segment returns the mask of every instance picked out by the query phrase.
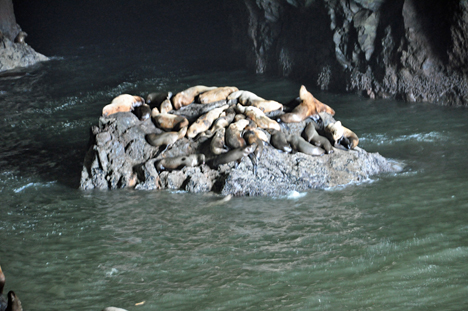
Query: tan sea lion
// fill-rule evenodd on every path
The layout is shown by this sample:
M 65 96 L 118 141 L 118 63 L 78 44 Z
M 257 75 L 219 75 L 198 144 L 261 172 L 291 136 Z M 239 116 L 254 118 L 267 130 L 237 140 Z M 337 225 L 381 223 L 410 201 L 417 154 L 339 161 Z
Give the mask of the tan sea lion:
M 248 145 L 244 147 L 240 148 L 234 149 L 226 153 L 219 155 L 213 159 L 212 158 L 211 164 L 210 162 L 212 168 L 216 168 L 221 165 L 235 161 L 237 161 L 237 162 L 236 166 L 241 161 L 244 156 L 248 156 L 250 153 L 254 152 L 256 148 L 256 144 L 252 144 L 254 145 Z
M 169 130 L 178 131 L 183 128 L 188 126 L 189 122 L 185 117 L 179 115 L 164 113 L 159 113 L 156 107 L 153 108 L 151 116 L 154 123 L 157 127 L 166 131 L 171 131 Z
M 205 156 L 202 154 L 191 154 L 193 155 L 188 155 L 166 158 L 164 158 L 156 162 L 155 166 L 158 172 L 164 171 L 170 171 L 180 169 L 184 167 L 192 167 L 201 165 L 205 163 Z
M 226 130 L 225 137 L 226 145 L 231 148 L 234 149 L 244 147 L 246 144 L 245 140 L 242 137 L 242 132 L 247 125 L 249 124 L 249 120 L 245 119 L 242 119 L 238 121 L 233 123 L 232 123 L 228 126 Z
M 102 116 L 106 116 L 105 117 L 118 112 L 129 112 L 134 110 L 134 108 L 140 106 L 144 104 L 144 99 L 139 96 L 135 96 L 127 94 L 123 94 L 114 98 L 111 103 L 105 106 L 102 111 Z
M 155 147 L 160 147 L 158 146 L 166 145 L 166 147 L 161 153 L 165 151 L 171 146 L 179 139 L 180 139 L 185 136 L 187 131 L 187 127 L 183 127 L 180 131 L 176 132 L 169 132 L 158 134 L 152 133 L 145 136 L 147 142 L 151 145 Z
M 246 107 L 239 104 L 237 104 L 236 109 L 241 113 L 242 113 L 256 123 L 258 127 L 266 129 L 275 129 L 279 131 L 281 130 L 280 126 L 276 121 L 272 120 L 269 118 L 258 108 L 251 106 Z
M 286 138 L 289 143 L 294 150 L 310 155 L 317 156 L 325 154 L 325 150 L 319 147 L 313 146 L 313 145 L 309 143 L 301 137 L 297 135 L 293 134 L 294 135 L 287 135 Z
M 245 91 L 241 90 L 241 91 L 234 92 L 228 96 L 228 100 L 237 98 L 239 103 L 245 106 L 253 106 L 258 108 L 264 112 L 264 113 L 268 113 L 272 111 L 281 110 L 283 109 L 283 105 L 277 101 L 269 100 L 260 97 L 254 93 L 249 91 Z
M 215 89 L 204 92 L 203 93 L 199 95 L 199 102 L 202 104 L 206 104 L 218 101 L 225 100 L 229 94 L 234 93 L 232 92 L 238 91 L 238 87 L 220 87 Z
M 285 114 L 279 117 L 283 122 L 290 123 L 295 123 L 300 122 L 311 116 L 318 116 L 318 113 L 322 112 L 326 112 L 333 116 L 336 113 L 332 108 L 327 105 L 322 103 L 316 99 L 310 92 L 309 93 L 303 84 L 300 89 L 300 95 L 301 103 L 292 110 L 292 112 Z
M 342 121 L 336 121 L 338 122 L 328 124 L 325 128 L 326 132 L 330 133 L 336 143 L 339 143 L 343 145 L 348 149 L 353 149 L 358 145 L 359 141 L 359 139 L 357 135 L 349 129 L 343 126 L 341 122 Z M 346 143 L 340 141 L 344 139 Z
M 8 297 L 8 303 L 7 307 L 5 311 L 23 311 L 22 307 L 21 302 L 17 296 L 14 291 L 9 291 L 7 295 Z
M 27 43 L 25 41 L 25 38 L 29 35 L 26 32 L 22 31 L 20 31 L 17 35 L 14 40 L 15 43 L 19 43 L 23 44 Z
M 211 110 L 197 119 L 189 128 L 187 132 L 187 137 L 189 138 L 193 138 L 200 133 L 201 133 L 209 129 L 213 123 L 215 119 L 217 119 L 221 113 L 225 110 L 229 108 L 229 105 L 224 105 L 224 106 L 217 108 Z
M 316 130 L 315 125 L 311 122 L 306 125 L 303 134 L 304 132 L 305 140 L 310 143 L 312 142 L 315 146 L 321 147 L 325 150 L 327 154 L 332 153 L 334 152 L 333 148 L 330 142 L 327 138 L 320 135 L 318 133 Z
M 180 92 L 173 97 L 172 96 L 173 107 L 178 110 L 179 109 L 184 106 L 186 106 L 194 102 L 196 96 L 200 94 L 201 93 L 218 88 L 216 87 L 209 87 L 201 85 L 197 85 Z
M 271 134 L 270 140 L 270 144 L 277 149 L 288 153 L 292 151 L 292 149 L 290 145 L 287 140 L 286 135 L 281 131 L 276 130 L 272 129 L 268 129 L 267 132 Z
M 213 137 L 210 143 L 210 150 L 213 154 L 217 155 L 228 152 L 229 150 L 225 143 L 225 133 L 226 129 L 224 128 L 220 128 L 215 131 L 215 132 Z
M 170 100 L 168 98 L 161 103 L 160 108 L 161 113 L 168 113 L 173 110 L 172 104 Z

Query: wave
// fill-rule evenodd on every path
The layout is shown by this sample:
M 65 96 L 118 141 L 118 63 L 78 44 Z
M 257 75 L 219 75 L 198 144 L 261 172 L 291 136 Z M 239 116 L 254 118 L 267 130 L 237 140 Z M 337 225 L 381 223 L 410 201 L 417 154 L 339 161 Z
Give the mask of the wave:
M 401 135 L 396 137 L 385 134 L 371 134 L 360 137 L 360 142 L 364 142 L 369 143 L 380 145 L 390 145 L 395 143 L 404 142 L 409 142 L 413 141 L 418 142 L 427 142 L 431 143 L 439 141 L 446 140 L 448 137 L 442 133 L 438 132 L 430 132 L 428 133 L 419 133 L 408 135 Z

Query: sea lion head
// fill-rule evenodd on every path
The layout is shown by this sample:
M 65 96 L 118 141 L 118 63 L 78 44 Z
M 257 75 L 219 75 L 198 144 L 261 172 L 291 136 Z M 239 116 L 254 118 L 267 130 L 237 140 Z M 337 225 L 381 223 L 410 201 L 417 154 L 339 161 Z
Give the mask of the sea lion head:
M 328 124 L 326 127 L 327 132 L 329 132 L 332 136 L 335 141 L 337 141 L 344 136 L 344 129 L 341 123 L 341 121 L 336 121 L 338 122 Z
M 22 43 L 24 44 L 25 42 L 25 38 L 29 35 L 26 32 L 22 31 L 21 30 L 15 38 L 14 41 L 16 43 Z

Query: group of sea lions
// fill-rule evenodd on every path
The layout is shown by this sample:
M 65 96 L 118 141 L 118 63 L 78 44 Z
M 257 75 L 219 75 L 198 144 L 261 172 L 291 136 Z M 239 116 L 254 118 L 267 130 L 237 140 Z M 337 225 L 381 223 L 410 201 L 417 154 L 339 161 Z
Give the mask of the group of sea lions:
M 14 291 L 9 291 L 7 295 L 7 300 L 3 295 L 3 291 L 5 283 L 5 276 L 0 266 L 0 311 L 23 311 L 22 307 L 21 302 L 17 296 L 16 295 Z
M 264 99 L 251 92 L 232 87 L 210 87 L 199 85 L 185 89 L 173 96 L 171 92 L 150 93 L 146 98 L 125 94 L 119 95 L 103 108 L 102 115 L 107 117 L 115 113 L 132 111 L 141 121 L 151 118 L 156 127 L 163 132 L 146 134 L 145 139 L 151 146 L 165 148 L 157 154 L 163 157 L 155 164 L 158 171 L 179 169 L 185 166 L 196 166 L 206 164 L 215 169 L 220 165 L 232 162 L 239 163 L 244 156 L 250 156 L 255 172 L 265 144 L 269 144 L 279 150 L 286 152 L 296 151 L 315 156 L 332 153 L 334 148 L 353 149 L 357 146 L 359 140 L 356 134 L 342 125 L 340 121 L 324 124 L 319 114 L 326 113 L 332 116 L 336 113 L 332 108 L 316 99 L 303 85 L 300 89 L 299 97 L 284 105 L 276 101 Z M 210 141 L 209 153 L 189 154 L 176 157 L 164 157 L 164 152 L 183 137 L 201 142 Z M 306 124 L 302 135 L 287 134 L 288 123 L 297 123 L 310 119 L 314 121 Z M 201 113 L 191 120 L 181 112 L 193 102 L 208 109 L 201 109 Z

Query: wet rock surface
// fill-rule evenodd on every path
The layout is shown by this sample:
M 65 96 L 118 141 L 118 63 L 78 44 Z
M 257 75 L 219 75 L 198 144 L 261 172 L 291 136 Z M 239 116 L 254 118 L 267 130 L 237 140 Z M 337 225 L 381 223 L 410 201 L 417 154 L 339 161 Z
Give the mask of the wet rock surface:
M 0 77 L 2 71 L 6 71 L 14 69 L 20 67 L 26 67 L 31 66 L 39 62 L 46 61 L 48 60 L 48 57 L 36 52 L 33 48 L 26 43 L 16 43 L 12 41 L 7 37 L 0 34 Z
M 141 121 L 131 112 L 120 112 L 106 117 L 99 117 L 99 124 L 91 129 L 90 147 L 85 157 L 82 173 L 80 189 L 104 189 L 133 188 L 140 190 L 172 189 L 198 193 L 211 191 L 227 195 L 246 196 L 267 195 L 271 196 L 286 194 L 292 191 L 302 191 L 312 189 L 322 189 L 366 181 L 375 174 L 398 171 L 398 167 L 377 153 L 369 153 L 358 147 L 354 150 L 335 149 L 333 153 L 320 156 L 312 156 L 298 152 L 294 153 L 285 153 L 266 143 L 255 172 L 251 159 L 245 155 L 238 165 L 234 162 L 223 164 L 216 168 L 207 165 L 214 156 L 209 149 L 210 140 L 206 138 L 193 139 L 183 138 L 176 141 L 174 145 L 163 152 L 164 146 L 154 147 L 145 140 L 145 134 L 163 132 L 153 124 L 152 118 Z M 205 164 L 193 167 L 184 167 L 176 170 L 158 172 L 155 165 L 160 159 L 192 154 L 201 153 L 205 155 L 206 160 Z M 234 105 L 235 102 L 220 101 L 209 105 L 193 104 L 171 113 L 183 115 L 193 120 L 204 111 L 226 104 Z M 283 132 L 301 134 L 307 123 L 315 121 L 308 119 L 302 122 L 286 124 L 288 128 Z M 334 121 L 333 117 L 325 113 L 321 113 L 322 120 L 326 124 Z

